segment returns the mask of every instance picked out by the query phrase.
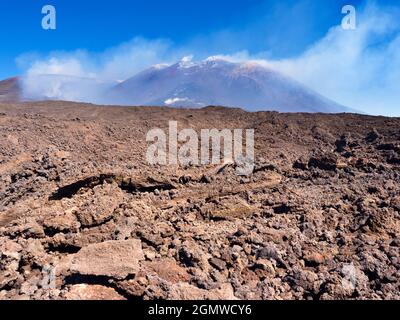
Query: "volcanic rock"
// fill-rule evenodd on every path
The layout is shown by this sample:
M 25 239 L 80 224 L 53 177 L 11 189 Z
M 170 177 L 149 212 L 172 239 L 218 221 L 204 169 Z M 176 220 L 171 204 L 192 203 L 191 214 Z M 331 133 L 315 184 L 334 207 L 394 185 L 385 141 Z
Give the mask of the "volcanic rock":
M 74 257 L 71 264 L 71 272 L 83 275 L 103 276 L 120 279 L 123 279 L 130 275 L 136 274 L 139 270 L 139 261 L 144 260 L 141 244 L 140 240 L 130 239 L 132 240 L 120 241 L 108 241 L 103 243 L 90 245 L 81 249 Z

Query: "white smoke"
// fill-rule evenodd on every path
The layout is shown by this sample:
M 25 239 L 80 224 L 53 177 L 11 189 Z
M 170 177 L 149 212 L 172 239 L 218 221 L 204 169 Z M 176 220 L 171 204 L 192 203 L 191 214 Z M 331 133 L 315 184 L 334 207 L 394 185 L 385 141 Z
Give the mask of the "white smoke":
M 107 89 L 128 78 L 148 67 L 161 61 L 174 61 L 178 56 L 171 48 L 171 44 L 165 40 L 156 40 L 152 41 L 141 38 L 136 38 L 128 42 L 100 53 L 92 53 L 82 50 L 71 52 L 52 52 L 48 56 L 40 58 L 35 57 L 31 59 L 30 55 L 20 57 L 17 62 L 21 65 L 28 65 L 27 69 L 22 78 L 23 97 L 27 99 L 47 99 L 103 103 L 109 102 L 102 97 Z
M 252 60 L 283 73 L 293 78 L 341 104 L 370 114 L 400 116 L 400 10 L 396 8 L 381 8 L 371 2 L 362 12 L 358 12 L 358 24 L 356 30 L 344 30 L 340 25 L 331 28 L 324 38 L 313 45 L 299 56 L 291 59 L 277 60 L 264 59 L 258 55 L 252 55 L 245 51 L 221 57 L 234 62 Z
M 358 17 L 359 23 L 356 30 L 343 30 L 340 26 L 332 28 L 324 38 L 297 58 L 279 61 L 273 61 L 269 63 L 274 68 L 289 75 L 312 88 L 344 105 L 372 114 L 400 115 L 400 107 L 398 103 L 400 99 L 400 15 L 398 10 L 384 11 L 373 5 L 369 5 Z

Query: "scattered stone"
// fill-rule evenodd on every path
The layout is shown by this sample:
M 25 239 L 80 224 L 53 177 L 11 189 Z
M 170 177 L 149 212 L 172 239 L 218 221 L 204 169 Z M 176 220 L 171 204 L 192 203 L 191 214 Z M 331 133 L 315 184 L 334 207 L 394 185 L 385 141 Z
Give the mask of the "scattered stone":
M 106 184 L 104 185 L 98 186 L 93 189 L 93 197 L 90 197 L 79 209 L 76 214 L 77 217 L 83 228 L 84 227 L 91 227 L 99 225 L 109 220 L 113 217 L 115 211 L 118 207 L 123 196 L 121 189 L 115 184 Z
M 377 130 L 375 129 L 374 129 L 368 133 L 365 138 L 365 139 L 368 143 L 372 143 L 379 139 L 381 136 Z
M 170 287 L 168 291 L 167 299 L 172 300 L 239 300 L 235 297 L 232 286 L 229 284 L 221 284 L 220 288 L 207 291 L 193 286 L 186 283 L 179 283 Z
M 275 268 L 272 263 L 271 261 L 264 259 L 259 259 L 255 262 L 254 267 L 256 269 L 260 269 L 267 272 L 267 274 L 273 277 L 275 274 Z
M 258 250 L 256 257 L 259 259 L 270 259 L 277 260 L 280 256 L 275 246 L 271 245 L 268 245 Z
M 344 134 L 342 137 L 335 142 L 336 148 L 336 152 L 341 153 L 345 151 L 347 146 L 348 146 L 348 140 L 346 136 Z
M 64 233 L 71 232 L 78 232 L 80 225 L 75 216 L 71 214 L 61 214 L 63 215 L 56 216 L 44 221 L 45 233 L 49 235 L 50 234 L 54 234 L 58 232 Z
M 145 268 L 152 272 L 156 273 L 159 277 L 171 283 L 189 282 L 190 277 L 186 269 L 181 267 L 177 264 L 175 260 L 171 259 L 163 259 L 161 260 L 152 262 L 144 264 Z
M 307 160 L 303 157 L 299 159 L 294 162 L 293 167 L 294 169 L 307 170 L 308 170 L 308 164 Z
M 216 258 L 211 258 L 209 261 L 210 265 L 217 269 L 217 270 L 222 271 L 226 269 L 226 262 L 220 259 Z
M 118 294 L 116 290 L 112 288 L 99 285 L 77 284 L 79 285 L 74 285 L 69 289 L 65 295 L 65 300 L 86 300 L 93 301 L 100 300 L 98 301 L 106 300 L 110 301 L 111 300 L 127 300 L 119 294 Z
M 120 241 L 108 241 L 103 243 L 90 245 L 81 249 L 74 257 L 71 264 L 71 272 L 83 275 L 104 276 L 119 279 L 123 279 L 130 275 L 136 274 L 139 270 L 139 261 L 144 260 L 141 243 L 139 240 L 130 239 L 132 240 Z
M 323 255 L 317 252 L 308 252 L 304 257 L 305 263 L 306 261 L 306 266 L 315 267 L 320 265 L 324 263 L 325 261 L 325 259 Z
M 308 164 L 309 167 L 317 168 L 322 170 L 331 171 L 335 171 L 337 167 L 337 165 L 338 159 L 336 155 L 332 154 L 326 154 L 321 156 L 311 157 Z

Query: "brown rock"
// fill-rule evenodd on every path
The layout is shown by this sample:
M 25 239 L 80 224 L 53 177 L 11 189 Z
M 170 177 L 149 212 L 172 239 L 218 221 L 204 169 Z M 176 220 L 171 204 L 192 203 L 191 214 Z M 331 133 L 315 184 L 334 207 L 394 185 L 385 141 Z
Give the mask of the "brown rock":
M 272 263 L 271 261 L 264 259 L 260 259 L 255 262 L 254 267 L 255 269 L 259 269 L 265 271 L 268 275 L 273 276 L 275 276 L 275 268 Z
M 313 266 L 317 266 L 325 263 L 325 259 L 323 255 L 317 252 L 309 252 L 304 256 L 304 260 L 306 263 L 306 265 Z
M 43 224 L 45 228 L 45 231 L 48 235 L 49 231 L 50 233 L 55 232 L 69 232 L 67 231 L 76 232 L 79 230 L 80 225 L 75 216 L 71 214 L 64 214 L 62 215 L 56 216 L 49 219 L 45 220 Z
M 226 269 L 226 262 L 220 259 L 216 258 L 211 258 L 209 261 L 210 265 L 217 269 L 217 270 L 222 271 Z
M 122 197 L 122 192 L 119 187 L 115 184 L 107 184 L 105 185 L 98 186 L 93 189 L 93 195 L 86 200 L 80 207 L 76 215 L 83 227 L 89 227 L 101 224 L 111 219 L 113 216 L 114 211 L 118 208 L 120 201 Z
M 83 248 L 74 257 L 71 264 L 71 272 L 85 275 L 106 276 L 119 279 L 123 279 L 132 274 L 136 274 L 139 269 L 139 261 L 144 259 L 141 243 L 139 240 L 133 240 L 119 241 L 109 241 L 98 244 L 93 244 Z
M 318 168 L 319 169 L 329 171 L 333 171 L 337 169 L 337 167 L 338 157 L 334 154 L 330 153 L 332 154 L 326 154 L 318 156 L 312 157 L 310 159 L 308 165 L 310 167 Z
M 169 288 L 168 297 L 169 300 L 237 300 L 234 294 L 232 286 L 229 284 L 223 284 L 217 289 L 209 290 L 209 291 L 198 288 L 186 283 L 179 283 L 174 285 Z
M 78 284 L 71 287 L 65 295 L 66 300 L 92 300 L 90 301 L 97 300 L 127 300 L 119 294 L 112 288 L 107 287 L 99 285 Z
M 167 281 L 172 283 L 185 282 L 189 281 L 190 277 L 186 270 L 178 265 L 175 260 L 169 259 L 163 259 L 159 261 L 149 262 L 144 264 L 145 267 L 151 271 L 155 272 L 161 278 Z

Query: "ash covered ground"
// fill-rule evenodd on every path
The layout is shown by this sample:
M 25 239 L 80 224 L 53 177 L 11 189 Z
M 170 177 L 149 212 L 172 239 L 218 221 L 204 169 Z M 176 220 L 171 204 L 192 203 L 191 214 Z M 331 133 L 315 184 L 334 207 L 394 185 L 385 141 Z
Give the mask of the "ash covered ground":
M 347 114 L 337 115 L 310 114 L 248 113 L 241 110 L 211 107 L 200 110 L 136 107 L 108 107 L 62 102 L 0 104 L 0 299 L 339 299 L 400 299 L 400 119 Z M 235 165 L 217 166 L 150 166 L 146 160 L 146 133 L 155 127 L 167 128 L 170 120 L 178 121 L 179 127 L 199 130 L 205 128 L 255 128 L 256 167 L 249 177 L 236 176 Z

